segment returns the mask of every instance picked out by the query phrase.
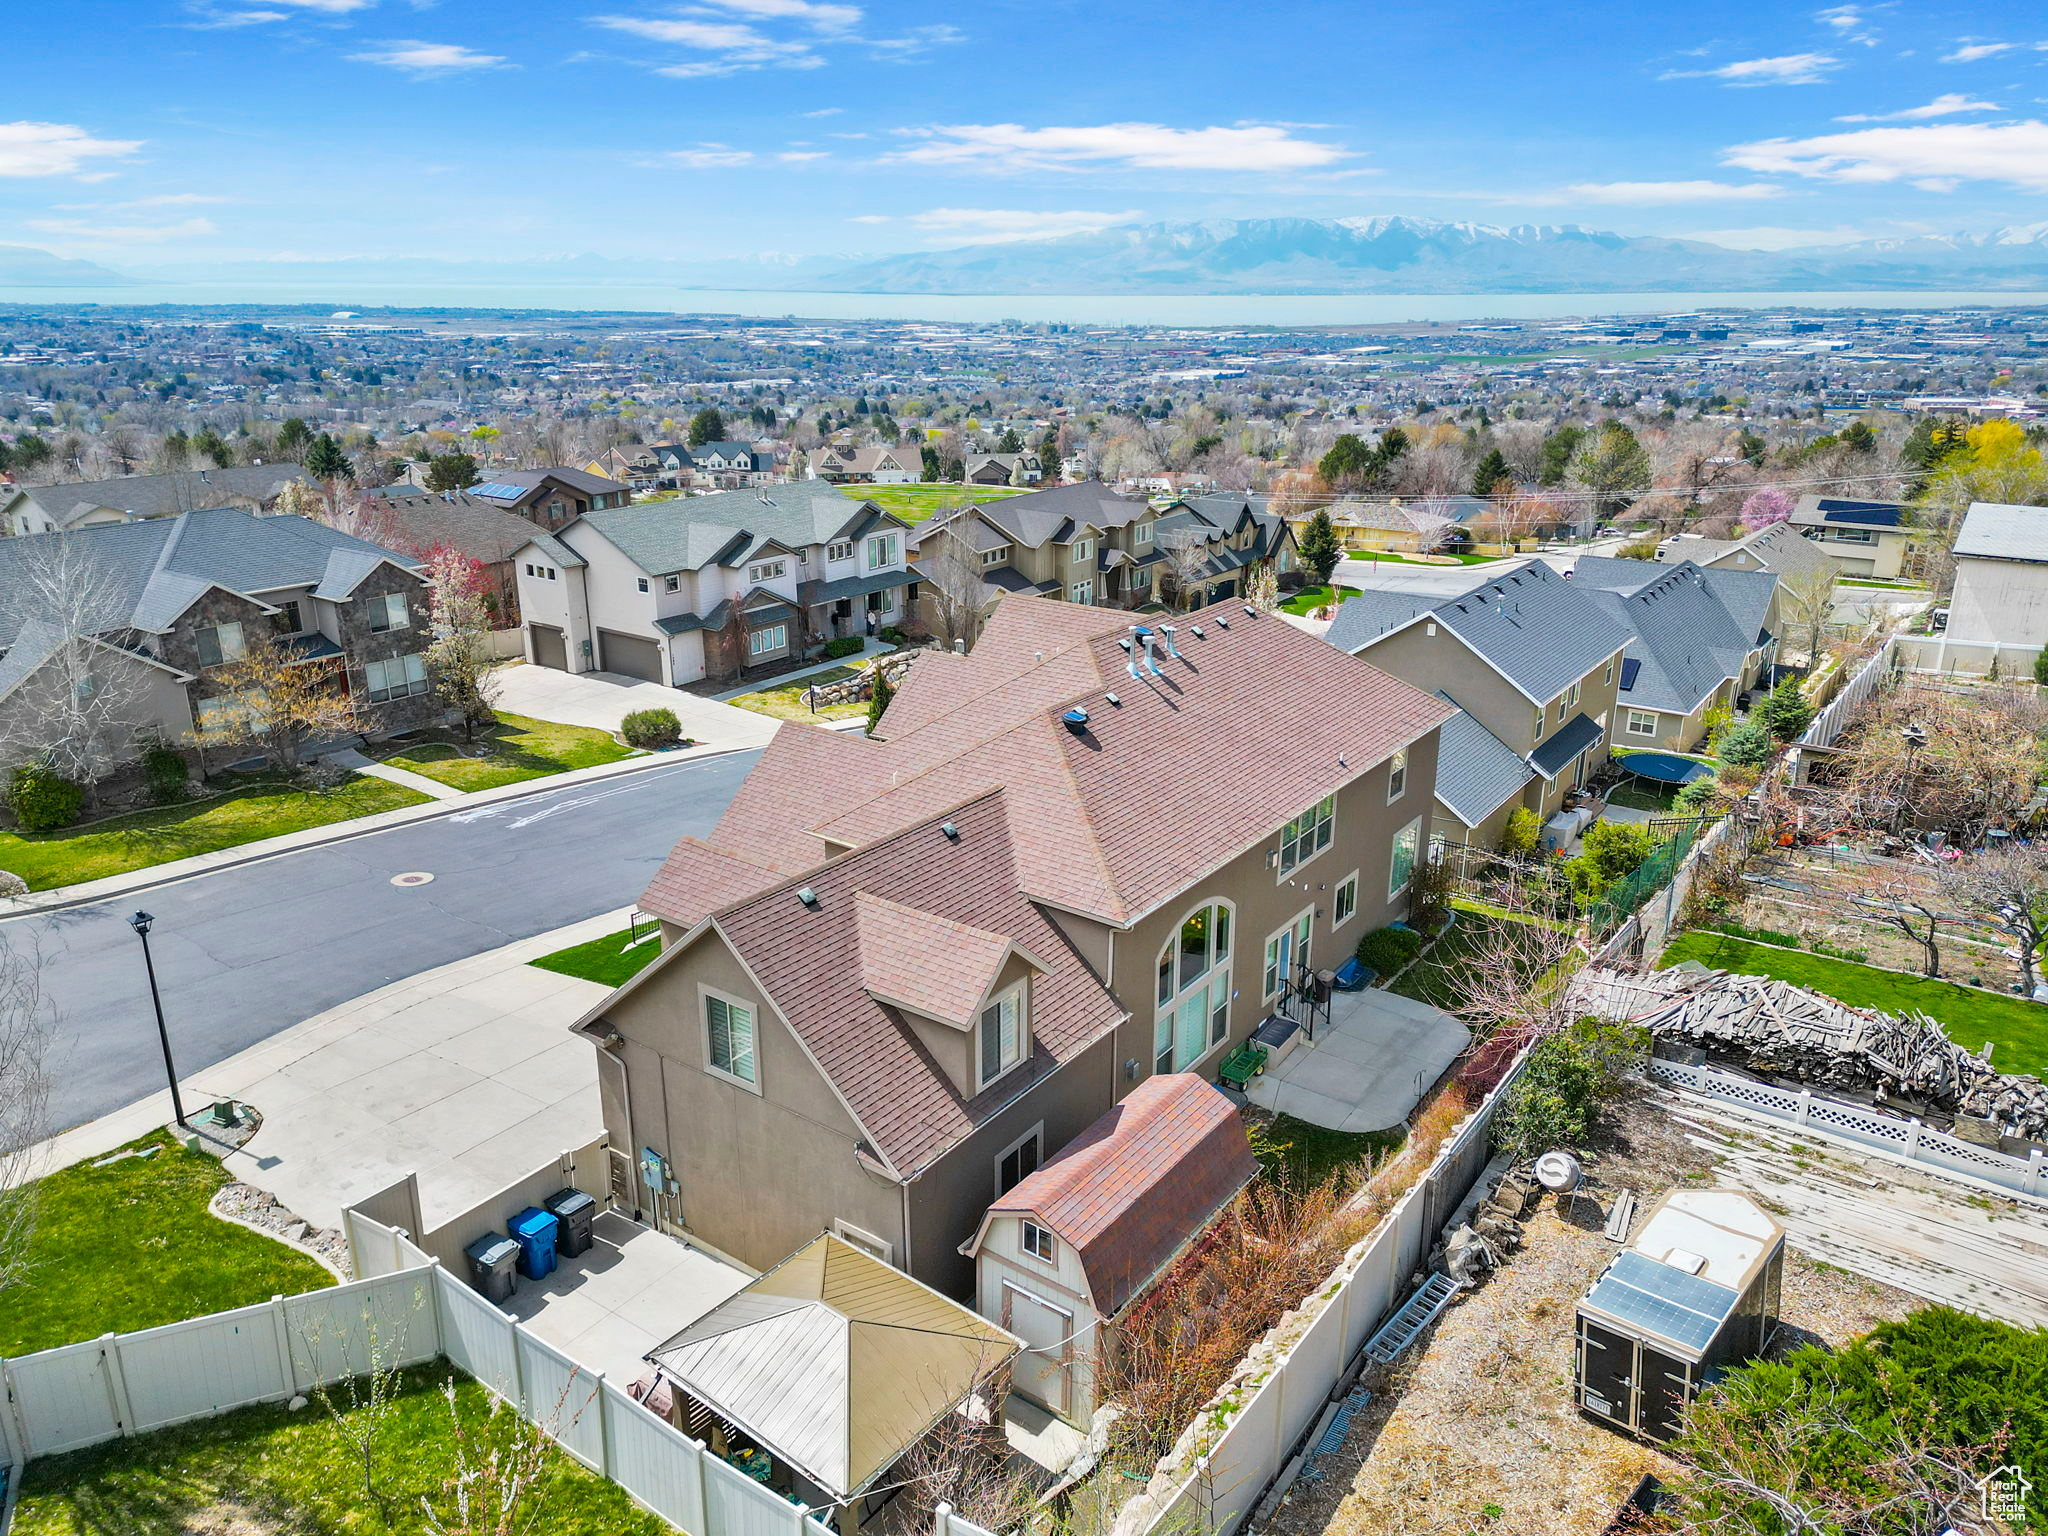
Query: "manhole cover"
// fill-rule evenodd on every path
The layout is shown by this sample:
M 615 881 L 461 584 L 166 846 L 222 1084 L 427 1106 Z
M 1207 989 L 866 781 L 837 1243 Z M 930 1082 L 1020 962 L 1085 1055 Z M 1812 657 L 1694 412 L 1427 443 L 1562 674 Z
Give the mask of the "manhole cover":
M 392 877 L 390 883 L 395 886 L 402 887 L 420 886 L 433 881 L 435 877 L 431 872 L 407 872 Z

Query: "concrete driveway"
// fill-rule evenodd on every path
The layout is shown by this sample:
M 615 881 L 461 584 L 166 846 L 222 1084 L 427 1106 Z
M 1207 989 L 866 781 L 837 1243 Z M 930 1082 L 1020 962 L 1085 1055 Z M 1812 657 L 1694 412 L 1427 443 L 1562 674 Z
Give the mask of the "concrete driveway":
M 500 670 L 499 710 L 543 720 L 616 732 L 626 712 L 663 706 L 674 711 L 685 735 L 720 748 L 764 746 L 780 724 L 773 718 L 653 682 L 602 672 L 578 674 L 518 662 Z
M 1247 1095 L 1253 1104 L 1328 1129 L 1350 1132 L 1374 1132 L 1398 1125 L 1469 1042 L 1469 1030 L 1454 1017 L 1427 1004 L 1384 990 L 1370 989 L 1360 993 L 1335 993 L 1330 1024 L 1320 1030 L 1317 1041 L 1297 1043 L 1282 1060 L 1251 1081 Z

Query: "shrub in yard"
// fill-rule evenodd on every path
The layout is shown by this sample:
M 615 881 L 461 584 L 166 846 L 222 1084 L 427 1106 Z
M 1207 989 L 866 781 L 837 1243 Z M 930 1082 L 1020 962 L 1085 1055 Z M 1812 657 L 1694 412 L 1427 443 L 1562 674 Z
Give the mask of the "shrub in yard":
M 630 746 L 642 748 L 651 748 L 673 744 L 680 739 L 680 726 L 676 714 L 665 706 L 630 712 L 621 721 L 621 734 Z
M 165 744 L 158 743 L 147 749 L 141 760 L 142 773 L 151 799 L 159 804 L 175 803 L 184 797 L 190 774 L 189 765 L 182 754 Z
M 1812 722 L 1815 712 L 1802 691 L 1797 679 L 1788 677 L 1775 687 L 1757 707 L 1756 717 L 1770 735 L 1780 741 L 1792 741 L 1799 737 Z
M 1720 791 L 1713 777 L 1707 776 L 1692 780 L 1681 787 L 1674 798 L 1675 809 L 1700 815 L 1710 813 L 1719 803 Z
M 1581 838 L 1582 853 L 1566 862 L 1565 868 L 1575 894 L 1584 902 L 1596 901 L 1645 862 L 1655 848 L 1647 829 L 1636 824 L 1602 821 L 1589 826 Z
M 1628 1075 L 1647 1058 L 1648 1033 L 1637 1026 L 1607 1024 L 1589 1017 L 1536 1043 L 1501 1108 L 1493 1129 L 1494 1145 L 1523 1161 L 1554 1148 L 1584 1148 L 1599 1109 L 1620 1094 Z
M 838 659 L 861 653 L 866 643 L 860 636 L 844 636 L 829 641 L 823 648 L 822 654 L 827 659 Z
M 7 789 L 8 803 L 21 827 L 30 831 L 52 830 L 69 825 L 77 820 L 83 801 L 83 788 L 45 766 L 36 764 L 22 764 L 13 770 Z
M 1366 934 L 1358 943 L 1356 955 L 1360 962 L 1383 977 L 1390 976 L 1415 958 L 1424 942 L 1421 934 L 1404 928 L 1384 927 Z
M 2044 648 L 2041 652 L 2037 653 L 2033 666 L 2033 676 L 2035 683 L 2048 688 L 2048 648 Z
M 906 643 L 908 639 L 907 633 L 900 627 L 893 625 L 885 625 L 878 631 L 878 638 L 885 643 L 892 645 L 900 646 Z
M 1751 718 L 1731 727 L 1722 737 L 1716 749 L 1717 755 L 1725 762 L 1739 767 L 1760 768 L 1770 760 L 1775 744 L 1770 734 L 1759 720 Z
M 1539 845 L 1542 823 L 1535 813 L 1524 807 L 1516 807 L 1510 814 L 1502 835 L 1500 852 L 1515 857 L 1526 858 L 1534 855 Z

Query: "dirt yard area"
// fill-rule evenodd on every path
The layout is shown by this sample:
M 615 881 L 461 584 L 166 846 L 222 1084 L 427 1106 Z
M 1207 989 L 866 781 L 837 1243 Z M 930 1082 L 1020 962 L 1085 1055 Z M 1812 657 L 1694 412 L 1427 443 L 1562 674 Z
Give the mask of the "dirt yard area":
M 1424 1341 L 1399 1362 L 1338 1453 L 1321 1459 L 1321 1478 L 1299 1480 L 1267 1529 L 1295 1536 L 1461 1536 L 1481 1530 L 1528 1536 L 1598 1536 L 1643 1475 L 1674 1470 L 1661 1453 L 1579 1417 L 1570 1400 L 1574 1306 L 1618 1249 L 1601 1236 L 1607 1210 L 1619 1189 L 1632 1189 L 1643 1211 L 1674 1184 L 1725 1185 L 1711 1141 L 1657 1100 L 1629 1105 L 1588 1163 L 1593 1197 L 1559 1206 L 1546 1195 L 1525 1222 L 1526 1245 L 1506 1266 L 1451 1308 Z M 1782 1337 L 1795 1344 L 1812 1340 L 1840 1343 L 1919 1306 L 1916 1298 L 1794 1251 L 1785 1269 Z

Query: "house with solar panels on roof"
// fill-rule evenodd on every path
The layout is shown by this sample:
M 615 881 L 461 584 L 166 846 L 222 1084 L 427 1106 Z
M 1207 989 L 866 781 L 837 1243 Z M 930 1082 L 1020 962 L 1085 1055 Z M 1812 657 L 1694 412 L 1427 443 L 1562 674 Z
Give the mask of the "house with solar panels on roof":
M 36 741 L 39 702 L 51 687 L 90 687 L 111 669 L 120 669 L 134 716 L 125 741 L 106 743 L 110 768 L 149 742 L 204 747 L 206 735 L 237 702 L 220 684 L 220 669 L 240 659 L 259 634 L 277 639 L 296 665 L 317 669 L 355 701 L 366 734 L 388 734 L 436 723 L 446 715 L 428 673 L 428 588 L 417 559 L 295 515 L 260 516 L 240 508 L 215 508 L 132 522 L 88 525 L 71 531 L 0 539 L 0 741 Z M 38 565 L 90 583 L 103 609 L 87 637 L 37 607 Z
M 558 530 L 538 533 L 514 555 L 527 660 L 537 665 L 575 672 L 607 672 L 674 686 L 794 663 L 830 639 L 868 636 L 902 621 L 912 577 L 905 562 L 909 525 L 870 502 L 855 499 L 824 480 L 589 510 Z
M 1800 497 L 1788 521 L 1838 563 L 1844 576 L 1872 578 L 1894 578 L 1903 575 L 1917 534 L 1910 509 L 1902 504 L 1857 500 L 1812 494 Z
M 469 495 L 495 506 L 515 513 L 544 528 L 557 529 L 587 513 L 626 505 L 633 501 L 630 486 L 586 470 L 567 467 L 554 467 L 526 470 L 490 470 L 481 484 L 469 488 Z

